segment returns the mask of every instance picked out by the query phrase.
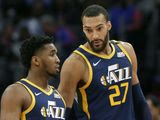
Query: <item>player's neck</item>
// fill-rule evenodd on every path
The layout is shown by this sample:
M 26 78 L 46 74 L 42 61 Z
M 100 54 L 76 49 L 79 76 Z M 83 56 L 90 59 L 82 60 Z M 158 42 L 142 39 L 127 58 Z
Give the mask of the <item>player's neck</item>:
M 45 76 L 41 74 L 37 74 L 33 72 L 29 71 L 29 72 L 27 76 L 27 80 L 28 80 L 41 88 L 45 90 L 48 90 L 48 77 Z
M 111 44 L 108 42 L 105 49 L 104 49 L 103 53 L 107 54 L 107 55 L 111 54 L 113 50 Z

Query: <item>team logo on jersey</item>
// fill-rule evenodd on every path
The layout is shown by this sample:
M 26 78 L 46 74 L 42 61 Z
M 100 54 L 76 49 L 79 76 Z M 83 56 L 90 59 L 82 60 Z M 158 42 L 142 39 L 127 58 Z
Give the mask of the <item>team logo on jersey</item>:
M 47 112 L 45 107 L 42 107 L 41 110 L 41 114 L 43 117 L 47 117 Z
M 93 65 L 94 67 L 98 65 L 101 61 L 101 59 L 98 60 L 98 61 L 94 63 L 93 61 Z
M 109 84 L 118 83 L 116 82 L 127 80 L 133 78 L 131 77 L 130 68 L 129 67 L 119 68 L 119 64 L 116 64 L 108 66 L 108 71 L 107 75 L 102 75 L 100 79 L 101 84 L 105 86 L 107 86 L 107 82 Z
M 107 86 L 107 83 L 105 75 L 103 75 L 100 80 L 101 84 L 105 86 Z
M 54 98 L 56 98 L 60 99 L 61 98 L 59 94 L 55 93 L 54 94 Z
M 38 92 L 37 94 L 35 91 L 35 96 L 38 96 L 42 94 L 42 92 Z
M 117 57 L 124 57 L 126 55 L 122 52 L 117 52 Z
M 65 120 L 64 116 L 65 112 L 65 109 L 62 107 L 58 107 L 56 106 L 56 102 L 54 101 L 48 101 L 48 107 L 46 108 L 43 106 L 41 109 L 41 115 L 46 118 L 48 117 L 49 118 L 53 118 Z

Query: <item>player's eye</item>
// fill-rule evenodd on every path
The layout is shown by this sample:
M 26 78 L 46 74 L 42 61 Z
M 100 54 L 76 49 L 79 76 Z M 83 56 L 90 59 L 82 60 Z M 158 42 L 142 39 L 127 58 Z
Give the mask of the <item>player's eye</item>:
M 51 51 L 50 56 L 54 56 L 55 54 L 56 53 L 52 52 Z
M 98 27 L 97 30 L 97 31 L 101 31 L 102 29 L 102 27 Z
M 90 29 L 85 29 L 85 30 L 87 33 L 91 33 L 93 31 Z
M 56 54 L 51 54 L 51 56 L 54 56 Z

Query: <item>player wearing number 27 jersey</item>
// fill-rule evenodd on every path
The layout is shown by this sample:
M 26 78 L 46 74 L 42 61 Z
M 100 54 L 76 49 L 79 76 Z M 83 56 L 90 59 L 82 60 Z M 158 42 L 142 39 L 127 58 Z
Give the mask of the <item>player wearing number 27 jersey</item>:
M 81 16 L 83 31 L 86 39 L 86 43 L 77 48 L 65 61 L 62 67 L 61 72 L 60 83 L 58 89 L 60 93 L 63 97 L 66 103 L 66 119 L 70 118 L 70 110 L 73 105 L 75 95 L 76 91 L 78 99 L 76 99 L 78 103 L 77 106 L 78 110 L 83 112 L 85 114 L 77 114 L 79 120 L 136 120 L 151 120 L 151 115 L 147 104 L 143 94 L 141 90 L 137 73 L 137 58 L 132 45 L 126 42 L 118 41 L 120 42 L 110 40 L 109 33 L 112 26 L 111 21 L 109 21 L 109 16 L 105 8 L 101 6 L 97 5 L 90 5 L 83 11 Z M 77 112 L 75 113 L 81 113 Z
M 124 49 L 120 43 L 119 44 L 111 43 L 112 48 L 113 50 L 111 54 L 109 55 L 100 55 L 91 51 L 82 45 L 76 50 L 73 52 L 83 57 L 87 64 L 89 69 L 89 79 L 86 85 L 78 89 L 78 98 L 80 98 L 78 102 L 81 107 L 85 113 L 88 119 L 94 120 L 98 120 L 99 118 L 102 120 L 118 120 L 119 118 L 125 120 L 134 120 L 134 114 L 132 98 L 131 82 L 132 76 L 131 77 L 132 69 L 132 62 L 128 54 Z

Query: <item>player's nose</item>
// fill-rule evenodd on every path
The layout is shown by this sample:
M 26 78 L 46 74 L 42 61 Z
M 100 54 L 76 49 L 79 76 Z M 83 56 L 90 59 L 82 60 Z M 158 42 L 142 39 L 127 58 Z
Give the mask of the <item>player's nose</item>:
M 93 39 L 97 39 L 99 37 L 97 32 L 94 31 L 93 34 L 92 38 L 93 36 Z
M 56 54 L 56 61 L 59 65 L 60 61 L 60 60 L 58 56 Z

